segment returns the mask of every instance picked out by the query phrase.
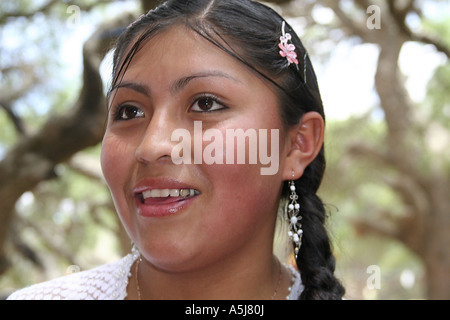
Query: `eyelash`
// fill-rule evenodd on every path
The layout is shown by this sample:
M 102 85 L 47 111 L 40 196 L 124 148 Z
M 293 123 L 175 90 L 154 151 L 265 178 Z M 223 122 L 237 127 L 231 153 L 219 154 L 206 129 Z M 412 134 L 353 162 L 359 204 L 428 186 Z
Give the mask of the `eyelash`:
M 207 99 L 213 100 L 211 101 L 221 106 L 219 109 L 212 110 L 194 111 L 192 109 L 192 112 L 201 113 L 209 113 L 221 111 L 228 108 L 226 105 L 221 102 L 220 98 L 212 94 L 206 93 L 202 93 L 202 94 L 194 98 L 193 101 L 190 106 L 189 110 L 191 110 L 195 104 L 202 100 Z
M 113 117 L 114 120 L 119 121 L 124 121 L 146 116 L 145 115 L 144 112 L 138 107 L 128 103 L 124 103 L 126 104 L 119 105 L 114 112 Z M 139 114 L 140 115 L 136 116 L 125 119 L 121 117 L 122 112 L 126 110 L 124 109 L 128 107 L 130 107 L 134 108 L 134 110 L 135 114 Z
M 113 119 L 117 121 L 124 121 L 146 116 L 145 113 L 138 107 L 131 104 L 126 103 L 118 106 L 114 112 Z M 204 93 L 199 96 L 195 97 L 190 105 L 189 110 L 193 108 L 195 104 L 202 100 L 209 99 L 214 103 L 221 105 L 219 109 L 212 110 L 194 111 L 191 112 L 200 113 L 209 113 L 221 111 L 228 108 L 228 107 L 223 104 L 218 97 L 212 94 Z M 140 115 L 123 119 L 121 113 L 124 112 L 126 107 L 131 107 L 135 109 L 134 112 Z

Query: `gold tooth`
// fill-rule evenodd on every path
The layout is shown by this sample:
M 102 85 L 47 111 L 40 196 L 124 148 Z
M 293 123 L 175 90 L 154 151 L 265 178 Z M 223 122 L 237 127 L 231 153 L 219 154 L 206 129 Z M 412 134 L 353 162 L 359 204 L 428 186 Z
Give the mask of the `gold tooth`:
M 142 192 L 141 196 L 143 200 L 144 199 L 145 199 L 153 197 L 176 197 L 180 196 L 185 197 L 191 196 L 198 195 L 200 192 L 194 189 L 153 189 Z
M 190 192 L 189 189 L 180 189 L 180 196 L 186 197 L 189 196 Z

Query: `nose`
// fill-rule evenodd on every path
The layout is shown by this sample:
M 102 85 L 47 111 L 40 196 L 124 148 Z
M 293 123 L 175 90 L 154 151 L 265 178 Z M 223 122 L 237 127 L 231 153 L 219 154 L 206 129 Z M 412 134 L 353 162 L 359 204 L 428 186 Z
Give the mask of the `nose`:
M 155 112 L 152 117 L 145 131 L 139 144 L 136 149 L 135 154 L 136 160 L 141 163 L 146 164 L 160 162 L 167 162 L 171 161 L 171 154 L 174 144 L 171 140 L 171 133 L 176 125 L 167 112 L 161 111 L 163 112 Z

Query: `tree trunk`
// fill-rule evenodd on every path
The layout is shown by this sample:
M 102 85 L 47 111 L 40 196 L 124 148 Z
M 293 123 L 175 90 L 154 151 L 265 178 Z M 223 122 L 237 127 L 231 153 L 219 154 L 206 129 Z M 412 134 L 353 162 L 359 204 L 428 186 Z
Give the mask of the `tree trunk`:
M 33 189 L 39 182 L 56 177 L 54 166 L 67 160 L 77 152 L 91 146 L 96 145 L 102 140 L 107 111 L 106 101 L 103 92 L 102 80 L 99 71 L 100 64 L 109 47 L 112 40 L 117 34 L 110 31 L 127 26 L 132 19 L 127 15 L 101 26 L 86 42 L 83 48 L 83 85 L 78 100 L 67 114 L 51 117 L 38 133 L 28 136 L 23 136 L 20 140 L 6 155 L 0 163 L 0 275 L 4 272 L 8 265 L 3 249 L 8 235 L 9 227 L 15 211 L 15 203 L 23 193 Z
M 380 172 L 387 170 L 389 177 L 384 179 L 402 200 L 404 205 L 404 214 L 399 218 L 388 213 L 383 213 L 395 224 L 388 228 L 363 219 L 357 222 L 357 227 L 365 232 L 371 232 L 400 241 L 422 260 L 426 275 L 427 297 L 431 299 L 450 299 L 450 226 L 450 200 L 449 196 L 450 184 L 445 165 L 438 165 L 442 162 L 435 157 L 425 159 L 426 155 L 431 153 L 422 134 L 422 125 L 415 118 L 414 106 L 404 85 L 404 80 L 398 65 L 399 55 L 404 43 L 411 40 L 426 39 L 426 43 L 432 43 L 439 50 L 448 55 L 448 49 L 427 37 L 414 35 L 407 27 L 405 21 L 408 11 L 414 6 L 412 1 L 402 9 L 396 7 L 394 1 L 387 0 L 387 6 L 382 13 L 382 27 L 377 30 L 365 30 L 347 16 L 337 2 L 322 0 L 333 9 L 345 28 L 350 34 L 360 36 L 364 41 L 376 43 L 380 49 L 375 80 L 375 87 L 380 99 L 380 106 L 384 112 L 387 131 L 383 147 L 375 149 L 362 141 L 352 146 L 350 154 L 362 156 L 364 160 L 375 161 Z M 357 4 L 363 9 L 367 9 L 367 3 L 359 0 Z
M 427 221 L 425 233 L 423 239 L 425 246 L 424 251 L 422 256 L 425 266 L 427 281 L 427 295 L 429 299 L 450 299 L 450 254 L 449 250 L 450 246 L 450 203 L 449 199 L 450 181 L 442 176 L 436 176 L 434 179 L 430 179 L 430 187 L 429 191 L 431 206 L 426 218 Z

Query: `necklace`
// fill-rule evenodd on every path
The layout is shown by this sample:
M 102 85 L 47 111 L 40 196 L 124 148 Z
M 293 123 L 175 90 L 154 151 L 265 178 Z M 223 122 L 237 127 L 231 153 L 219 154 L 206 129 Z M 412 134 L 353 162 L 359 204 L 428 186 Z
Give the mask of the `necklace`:
M 139 284 L 138 277 L 139 265 L 141 260 L 140 256 L 137 260 L 136 265 L 135 276 L 136 286 L 137 290 L 138 300 L 141 300 L 141 294 Z
M 277 285 L 273 294 L 271 298 L 271 300 L 274 300 L 275 296 L 276 296 L 279 289 L 279 287 L 281 282 L 282 274 L 282 268 L 281 263 L 277 260 L 278 261 L 279 269 L 280 270 L 279 273 L 279 277 Z
M 139 266 L 141 259 L 142 258 L 138 258 L 136 263 L 135 272 L 135 278 L 138 300 L 141 300 L 141 293 L 140 289 L 138 276 Z M 282 267 L 280 262 L 278 260 L 279 270 L 279 276 L 277 285 L 273 294 L 271 298 L 273 301 L 277 294 L 281 283 L 282 275 Z

